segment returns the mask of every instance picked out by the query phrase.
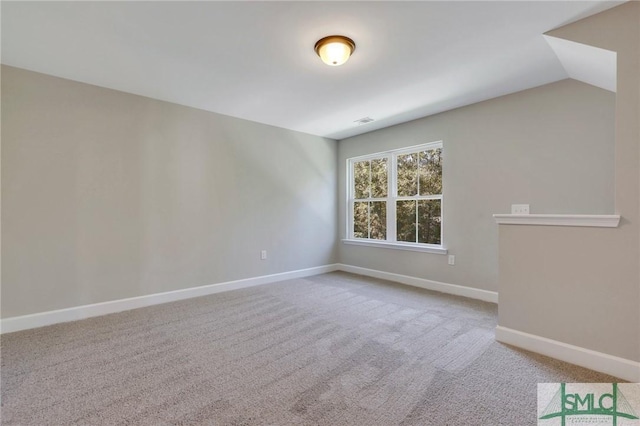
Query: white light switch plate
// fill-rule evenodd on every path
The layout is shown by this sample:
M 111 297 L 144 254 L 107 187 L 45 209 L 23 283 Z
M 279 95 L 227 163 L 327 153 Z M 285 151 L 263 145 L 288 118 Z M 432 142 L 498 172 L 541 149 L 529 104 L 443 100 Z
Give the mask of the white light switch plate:
M 517 214 L 521 215 L 530 213 L 529 204 L 512 204 L 511 207 L 511 214 Z

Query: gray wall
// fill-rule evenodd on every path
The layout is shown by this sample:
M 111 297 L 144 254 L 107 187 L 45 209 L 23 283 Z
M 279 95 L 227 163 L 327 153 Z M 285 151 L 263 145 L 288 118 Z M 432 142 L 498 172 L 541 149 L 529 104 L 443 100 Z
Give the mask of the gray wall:
M 345 238 L 346 158 L 443 139 L 444 147 L 443 196 L 443 243 L 456 258 L 456 265 L 448 266 L 446 257 L 442 255 L 339 244 L 339 252 L 342 263 L 492 291 L 498 291 L 498 228 L 492 216 L 496 213 L 510 213 L 511 203 L 527 203 L 531 205 L 531 213 L 564 213 L 611 214 L 614 208 L 614 134 L 615 94 L 571 79 L 558 82 L 340 141 L 339 146 L 339 236 Z
M 620 226 L 616 228 L 580 228 L 513 226 L 500 226 L 500 288 L 499 325 L 520 331 L 552 339 L 635 361 L 640 361 L 640 111 L 640 2 L 629 2 L 554 31 L 551 35 L 617 52 L 617 86 L 615 132 L 615 212 L 621 216 Z
M 2 318 L 330 264 L 336 262 L 336 141 L 330 140 L 22 70 L 2 66 Z M 268 250 L 269 260 L 260 261 L 260 249 Z

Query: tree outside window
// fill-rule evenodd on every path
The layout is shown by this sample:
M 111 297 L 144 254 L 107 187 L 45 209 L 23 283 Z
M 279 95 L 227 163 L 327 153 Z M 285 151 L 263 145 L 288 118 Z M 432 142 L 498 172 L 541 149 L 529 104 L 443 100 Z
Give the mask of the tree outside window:
M 351 226 L 349 238 L 359 239 L 382 240 L 403 243 L 441 245 L 442 223 L 442 142 L 436 142 L 406 149 L 386 152 L 349 160 L 350 178 L 349 205 L 349 222 Z

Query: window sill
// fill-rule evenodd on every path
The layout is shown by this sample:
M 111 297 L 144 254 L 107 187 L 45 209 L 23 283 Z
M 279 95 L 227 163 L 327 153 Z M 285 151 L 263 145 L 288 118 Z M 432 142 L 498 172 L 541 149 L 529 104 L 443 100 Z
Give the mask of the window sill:
M 493 214 L 497 224 L 518 225 L 535 225 L 558 226 L 602 227 L 617 227 L 620 220 L 620 215 L 570 215 L 548 214 L 530 214 L 526 215 L 504 214 Z
M 431 245 L 408 244 L 393 242 L 352 239 L 342 239 L 343 244 L 374 247 L 412 251 L 422 252 L 445 255 L 449 252 L 447 249 L 441 246 Z

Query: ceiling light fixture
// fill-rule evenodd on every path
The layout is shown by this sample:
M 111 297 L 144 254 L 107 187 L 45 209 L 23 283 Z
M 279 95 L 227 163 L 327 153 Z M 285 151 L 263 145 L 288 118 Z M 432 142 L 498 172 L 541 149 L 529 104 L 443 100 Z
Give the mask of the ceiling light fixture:
M 339 35 L 331 35 L 323 38 L 317 41 L 314 48 L 315 51 L 325 64 L 332 66 L 338 66 L 346 62 L 355 49 L 355 44 L 353 40 L 347 37 Z

